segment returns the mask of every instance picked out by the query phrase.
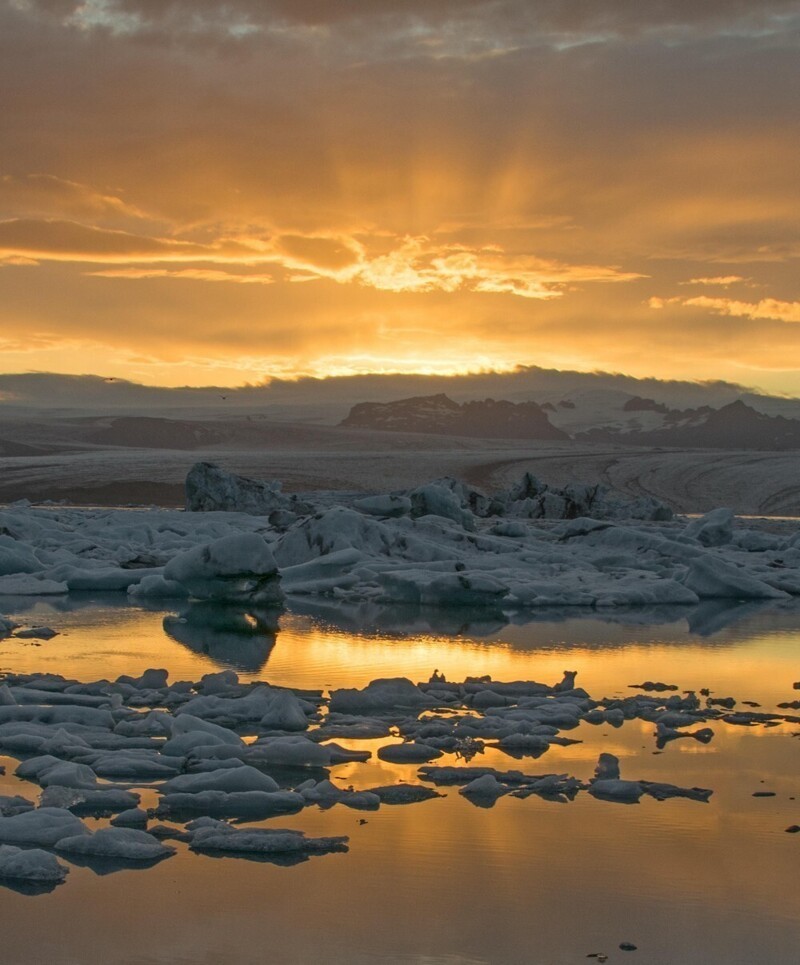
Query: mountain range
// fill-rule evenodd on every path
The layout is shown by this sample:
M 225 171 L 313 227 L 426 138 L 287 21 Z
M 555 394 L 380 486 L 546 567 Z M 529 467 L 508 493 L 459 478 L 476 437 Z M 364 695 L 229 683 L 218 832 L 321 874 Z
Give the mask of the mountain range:
M 616 443 L 656 447 L 782 450 L 800 449 L 800 420 L 760 412 L 739 399 L 719 408 L 703 405 L 695 408 L 677 409 L 649 398 L 605 391 L 541 404 L 531 401 L 517 403 L 492 399 L 457 403 L 444 394 L 414 397 L 386 403 L 365 402 L 354 405 L 340 425 L 352 428 L 490 438 Z

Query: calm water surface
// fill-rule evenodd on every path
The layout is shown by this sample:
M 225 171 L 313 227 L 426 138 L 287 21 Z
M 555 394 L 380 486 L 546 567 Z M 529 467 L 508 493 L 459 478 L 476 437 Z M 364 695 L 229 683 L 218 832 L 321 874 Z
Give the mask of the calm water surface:
M 568 734 L 583 742 L 519 761 L 489 749 L 472 763 L 535 773 L 566 772 L 588 779 L 601 750 L 619 755 L 623 776 L 715 789 L 709 805 L 685 800 L 616 805 L 581 794 L 569 805 L 504 797 L 491 809 L 474 808 L 451 787 L 441 799 L 362 815 L 339 806 L 325 812 L 314 808 L 269 823 L 319 835 L 349 834 L 350 853 L 321 856 L 290 868 L 241 859 L 198 857 L 179 844 L 179 855 L 151 869 L 102 875 L 74 866 L 65 886 L 37 898 L 0 889 L 0 930 L 4 963 L 290 963 L 460 965 L 479 963 L 576 963 L 599 951 L 610 961 L 660 965 L 680 963 L 796 963 L 800 957 L 800 835 L 784 833 L 800 816 L 800 725 L 745 729 L 714 722 L 715 738 L 708 746 L 682 739 L 656 755 L 651 725 L 635 720 L 618 728 L 583 725 Z M 174 679 L 197 679 L 204 673 L 234 666 L 243 678 L 301 687 L 362 686 L 375 677 L 403 675 L 421 681 L 437 668 L 453 680 L 486 673 L 499 680 L 532 679 L 553 682 L 568 668 L 594 697 L 631 693 L 627 686 L 649 678 L 761 703 L 763 711 L 800 696 L 791 686 L 800 676 L 800 615 L 796 609 L 706 606 L 700 609 L 619 613 L 603 618 L 553 612 L 534 622 L 505 625 L 502 619 L 463 613 L 331 610 L 267 616 L 198 608 L 147 610 L 119 605 L 119 596 L 47 603 L 0 599 L 0 612 L 60 630 L 50 642 L 0 640 L 0 668 L 22 672 L 51 671 L 86 680 L 166 666 Z M 334 768 L 332 776 L 361 787 L 415 778 L 415 768 L 378 762 Z M 14 778 L 15 759 L 0 758 L 7 770 L 0 793 L 36 794 L 38 789 Z M 347 743 L 375 750 L 386 740 Z M 759 789 L 777 792 L 774 798 L 752 798 Z M 620 941 L 637 944 L 637 952 L 620 951 Z M 144 804 L 155 803 L 153 791 L 144 791 Z

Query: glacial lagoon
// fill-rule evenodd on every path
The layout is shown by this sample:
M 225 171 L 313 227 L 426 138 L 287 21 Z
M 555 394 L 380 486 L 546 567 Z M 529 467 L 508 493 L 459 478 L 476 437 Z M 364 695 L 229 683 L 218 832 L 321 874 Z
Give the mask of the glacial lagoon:
M 582 723 L 566 732 L 575 742 L 521 760 L 490 746 L 468 764 L 532 774 L 564 773 L 589 782 L 601 752 L 617 756 L 623 778 L 712 789 L 708 803 L 680 798 L 626 805 L 579 794 L 570 802 L 504 795 L 491 806 L 478 806 L 453 787 L 439 787 L 440 798 L 361 813 L 345 806 L 316 807 L 247 825 L 301 830 L 310 836 L 348 836 L 350 850 L 290 864 L 198 854 L 176 841 L 177 855 L 150 868 L 119 868 L 71 860 L 68 881 L 45 895 L 5 886 L 0 893 L 4 962 L 197 963 L 305 962 L 470 965 L 481 963 L 567 963 L 597 960 L 649 963 L 794 963 L 800 934 L 800 899 L 796 885 L 800 835 L 785 830 L 800 822 L 800 723 L 742 726 L 714 720 L 712 741 L 676 740 L 658 748 L 652 723 L 636 719 L 617 726 Z M 791 716 L 795 711 L 775 709 L 800 697 L 800 611 L 792 602 L 619 610 L 579 617 L 574 609 L 539 613 L 535 621 L 511 624 L 482 612 L 324 605 L 294 601 L 281 616 L 201 604 L 120 605 L 121 594 L 73 594 L 48 601 L 4 598 L 0 610 L 26 626 L 49 626 L 59 634 L 49 640 L 9 638 L 0 641 L 0 668 L 15 673 L 56 673 L 83 681 L 142 674 L 149 667 L 168 668 L 171 682 L 233 668 L 242 682 L 261 680 L 283 687 L 333 690 L 396 675 L 427 682 L 435 669 L 451 682 L 489 674 L 493 681 L 536 680 L 554 684 L 568 668 L 592 697 L 631 697 L 631 684 L 661 680 L 688 690 L 760 704 L 759 711 Z M 374 752 L 370 760 L 331 767 L 330 779 L 344 788 L 420 782 L 416 764 L 389 764 L 374 753 L 387 739 L 339 740 L 346 747 Z M 35 798 L 41 789 L 14 776 L 17 758 L 3 756 L 2 793 Z M 142 807 L 156 805 L 154 789 L 142 787 Z M 465 764 L 446 754 L 437 764 Z M 89 818 L 93 829 L 109 821 Z

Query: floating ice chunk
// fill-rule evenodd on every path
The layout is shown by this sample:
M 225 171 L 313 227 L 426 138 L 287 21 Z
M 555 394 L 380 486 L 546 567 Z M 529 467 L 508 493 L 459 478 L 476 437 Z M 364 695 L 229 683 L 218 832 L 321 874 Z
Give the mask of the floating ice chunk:
M 390 556 L 397 539 L 396 532 L 384 523 L 347 508 L 337 506 L 301 522 L 287 532 L 280 540 L 274 555 L 281 567 L 289 567 L 344 550 L 358 550 L 364 556 Z
M 35 805 L 27 799 L 18 795 L 9 796 L 5 795 L 0 795 L 0 816 L 4 817 L 8 817 L 34 809 Z
M 402 708 L 436 707 L 437 701 L 422 691 L 407 678 L 380 678 L 369 683 L 363 690 L 353 689 L 340 689 L 332 692 L 329 707 L 330 711 L 348 714 L 367 713 L 377 711 L 387 712 Z
M 237 691 L 239 687 L 239 676 L 234 670 L 224 670 L 219 672 L 204 674 L 196 688 L 198 692 L 202 693 L 204 696 L 215 695 Z
M 595 603 L 596 607 L 623 606 L 680 605 L 691 605 L 699 603 L 699 596 L 695 589 L 671 579 L 658 578 L 638 572 L 618 579 L 606 589 L 601 589 L 596 596 Z
M 683 788 L 669 784 L 643 781 L 641 783 L 644 788 L 645 793 L 660 801 L 678 797 L 699 801 L 704 803 L 708 802 L 713 791 L 709 789 L 695 787 L 689 788 Z
M 478 573 L 461 572 L 438 577 L 429 582 L 421 591 L 421 603 L 428 605 L 466 607 L 477 606 L 498 605 L 509 592 L 509 587 L 494 578 Z
M 412 501 L 407 496 L 391 494 L 364 497 L 356 500 L 351 504 L 352 508 L 364 514 L 379 517 L 397 517 L 410 514 L 412 507 Z
M 17 701 L 8 685 L 4 683 L 5 684 L 0 685 L 0 706 L 17 706 Z
M 76 855 L 120 859 L 127 861 L 151 861 L 175 854 L 175 848 L 164 844 L 147 832 L 132 828 L 110 827 L 100 829 L 93 833 L 86 833 L 75 836 L 64 836 L 54 844 L 55 848 L 59 852 Z
M 286 592 L 298 594 L 326 593 L 333 588 L 356 583 L 358 578 L 349 574 L 353 568 L 364 561 L 363 552 L 353 547 L 335 551 L 302 563 L 283 567 L 281 571 L 282 585 Z
M 140 677 L 136 678 L 124 675 L 117 678 L 117 683 L 125 683 L 139 690 L 161 689 L 167 686 L 169 674 L 168 670 L 161 668 L 148 668 Z
M 121 812 L 115 817 L 111 819 L 111 825 L 122 827 L 131 827 L 143 829 L 147 826 L 148 814 L 143 808 L 131 808 Z
M 329 714 L 318 729 L 309 733 L 309 737 L 314 740 L 323 741 L 332 738 L 363 739 L 371 739 L 387 737 L 390 732 L 389 724 L 385 721 L 372 718 L 360 719 L 347 715 Z
M 134 584 L 128 587 L 128 595 L 133 599 L 151 599 L 155 600 L 164 599 L 186 599 L 189 595 L 189 591 L 179 582 L 166 579 L 159 574 L 151 574 L 144 577 L 138 584 Z
M 38 848 L 24 850 L 14 845 L 0 845 L 0 879 L 7 879 L 46 884 L 57 884 L 63 882 L 70 869 L 59 862 L 55 856 Z
M 420 802 L 443 796 L 432 789 L 421 785 L 415 785 L 404 783 L 375 787 L 367 789 L 369 793 L 377 796 L 382 804 L 391 805 L 400 805 Z
M 493 806 L 497 799 L 508 792 L 509 788 L 498 782 L 495 776 L 491 774 L 485 774 L 478 777 L 459 789 L 459 793 L 473 802 L 482 806 Z
M 192 832 L 190 848 L 195 851 L 240 854 L 283 856 L 344 852 L 348 850 L 348 838 L 344 836 L 338 837 L 307 838 L 302 832 L 282 829 L 268 829 L 236 830 L 229 825 L 223 826 L 202 827 Z
M 269 764 L 279 766 L 325 767 L 331 764 L 331 750 L 327 747 L 303 737 L 288 736 L 260 740 L 250 746 L 247 751 L 247 759 L 260 764 Z
M 17 768 L 15 773 L 19 778 L 35 781 L 45 788 L 49 785 L 55 785 L 80 789 L 92 790 L 97 788 L 97 777 L 94 771 L 88 765 L 67 761 L 63 761 L 51 755 L 42 755 L 22 762 Z
M 305 514 L 312 508 L 295 497 L 285 496 L 281 491 L 281 483 L 277 481 L 266 482 L 235 475 L 209 462 L 198 462 L 190 470 L 185 480 L 186 510 L 193 512 L 211 512 L 216 511 L 237 512 L 260 516 L 265 516 L 276 510 L 287 510 Z
M 379 808 L 381 803 L 381 798 L 374 793 L 367 791 L 355 791 L 338 787 L 328 780 L 324 780 L 318 783 L 306 782 L 306 786 L 297 789 L 307 802 L 317 804 L 321 807 L 327 808 L 339 803 L 357 810 L 375 810 Z
M 80 789 L 53 785 L 49 785 L 43 792 L 40 799 L 40 808 L 51 807 L 75 810 L 82 814 L 92 814 L 101 815 L 124 811 L 136 807 L 140 800 L 139 795 L 133 792 L 111 787 L 100 786 L 97 790 Z
M 661 722 L 658 722 L 656 732 L 656 743 L 659 748 L 663 748 L 668 743 L 674 740 L 682 738 L 692 738 L 703 744 L 707 744 L 713 739 L 714 731 L 710 728 L 701 728 L 695 731 L 681 731 L 668 726 Z
M 0 613 L 0 638 L 2 638 L 9 635 L 18 625 L 8 617 Z
M 502 750 L 513 756 L 521 757 L 522 755 L 539 756 L 549 749 L 550 741 L 545 737 L 533 734 L 513 733 L 500 739 L 497 746 Z
M 697 519 L 691 521 L 685 528 L 682 535 L 688 538 L 696 540 L 706 547 L 721 546 L 730 543 L 732 539 L 734 515 L 731 509 L 720 508 L 712 511 Z
M 219 790 L 208 790 L 195 793 L 176 792 L 163 795 L 158 810 L 159 815 L 190 812 L 229 817 L 259 819 L 278 814 L 289 814 L 299 812 L 305 805 L 304 797 L 296 792 L 280 790 L 268 792 L 255 790 L 227 792 Z
M 176 712 L 178 718 L 187 714 L 206 719 L 243 723 L 250 721 L 263 721 L 264 726 L 276 729 L 303 730 L 308 726 L 305 710 L 302 702 L 290 692 L 274 689 L 266 685 L 259 685 L 243 697 L 199 696 L 180 706 Z
M 171 777 L 178 773 L 183 764 L 183 758 L 168 757 L 155 751 L 133 749 L 128 751 L 118 750 L 108 753 L 98 753 L 90 757 L 86 754 L 83 759 L 90 760 L 94 772 L 103 778 L 135 782 L 139 781 L 144 782 Z
M 307 729 L 309 722 L 304 710 L 302 702 L 293 694 L 288 691 L 276 691 L 272 693 L 269 707 L 260 722 L 262 727 L 278 730 L 291 731 L 301 731 Z
M 279 786 L 274 779 L 251 766 L 245 765 L 236 768 L 218 770 L 204 773 L 182 774 L 166 782 L 161 788 L 164 793 L 197 793 L 209 790 L 221 790 L 227 793 L 243 791 L 264 791 L 271 792 L 279 790 Z
M 620 803 L 637 803 L 645 791 L 644 785 L 640 782 L 615 779 L 603 779 L 594 781 L 588 789 L 590 794 L 598 799 Z
M 152 711 L 141 716 L 120 721 L 113 730 L 115 734 L 124 737 L 160 737 L 170 735 L 174 725 L 172 716 L 161 711 Z
M 461 505 L 460 501 L 454 493 L 444 486 L 435 483 L 431 483 L 414 489 L 410 494 L 412 516 L 417 517 L 429 515 L 437 516 L 452 520 L 468 530 L 475 530 L 475 521 L 472 513 Z
M 99 566 L 79 565 L 75 563 L 64 563 L 44 571 L 44 577 L 49 580 L 66 584 L 69 591 L 126 591 L 131 585 L 139 582 L 146 573 L 121 567 L 104 565 Z
M 745 571 L 711 554 L 705 554 L 692 559 L 683 584 L 702 598 L 769 599 L 786 599 L 789 595 L 750 575 Z
M 34 722 L 51 725 L 72 724 L 78 724 L 110 730 L 115 726 L 116 722 L 113 716 L 109 711 L 91 707 L 63 706 L 46 706 L 30 705 L 28 706 L 0 706 L 0 726 L 6 723 L 15 722 Z
M 601 753 L 598 760 L 595 770 L 594 781 L 598 781 L 619 780 L 620 776 L 619 760 L 616 756 L 609 753 Z
M 243 533 L 223 537 L 211 543 L 199 546 L 173 557 L 164 569 L 164 578 L 182 584 L 190 595 L 198 599 L 253 603 L 259 605 L 276 605 L 282 602 L 283 594 L 279 584 L 280 579 L 274 557 L 266 541 L 255 533 Z
M 13 575 L 0 576 L 0 595 L 19 596 L 50 596 L 66 594 L 69 590 L 67 583 L 51 579 L 45 579 L 38 575 L 13 574 Z
M 41 807 L 35 810 L 23 812 L 9 817 L 0 817 L 0 843 L 38 845 L 44 847 L 52 847 L 58 841 L 68 835 L 89 835 L 89 829 L 74 815 L 66 809 L 47 807 Z
M 13 635 L 17 638 L 22 639 L 32 639 L 49 640 L 58 635 L 58 631 L 51 629 L 53 628 L 42 626 L 28 627 L 27 629 L 19 630 Z
M 3 533 L 0 537 L 0 578 L 12 574 L 37 573 L 42 567 L 42 563 L 36 556 L 29 545 L 15 539 Z
M 436 748 L 424 743 L 408 742 L 398 744 L 386 745 L 378 749 L 377 754 L 380 759 L 392 763 L 425 763 L 438 758 L 442 756 L 442 752 Z
M 471 703 L 472 708 L 483 710 L 498 707 L 505 707 L 511 703 L 512 699 L 498 694 L 488 688 L 487 690 L 477 692 L 472 698 Z
M 204 720 L 187 712 L 182 712 L 174 718 L 172 726 L 172 736 L 174 740 L 189 734 L 203 733 L 215 738 L 215 743 L 227 744 L 234 747 L 241 747 L 245 744 L 240 737 L 232 731 L 210 721 Z

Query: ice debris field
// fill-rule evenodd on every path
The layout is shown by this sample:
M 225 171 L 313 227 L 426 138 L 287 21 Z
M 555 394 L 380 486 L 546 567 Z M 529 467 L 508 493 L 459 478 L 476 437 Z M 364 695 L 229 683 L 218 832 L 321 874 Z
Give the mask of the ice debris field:
M 800 596 L 800 530 L 794 525 L 774 533 L 736 519 L 728 509 L 717 509 L 694 521 L 674 517 L 669 508 L 648 496 L 630 500 L 600 486 L 577 485 L 555 490 L 528 474 L 509 490 L 490 496 L 450 478 L 409 491 L 367 496 L 320 492 L 304 499 L 283 494 L 278 484 L 242 479 L 208 464 L 198 464 L 187 477 L 187 512 L 163 510 L 85 510 L 13 504 L 0 512 L 0 595 L 54 595 L 80 591 L 126 591 L 134 600 L 187 598 L 266 606 L 280 605 L 285 597 L 307 595 L 344 600 L 487 608 L 506 612 L 548 606 L 607 607 L 697 603 L 704 598 L 760 600 Z
M 51 674 L 3 674 L 0 678 L 0 753 L 20 759 L 14 775 L 42 791 L 0 797 L 0 882 L 39 893 L 57 887 L 74 863 L 111 870 L 160 862 L 180 849 L 290 863 L 349 848 L 347 836 L 308 837 L 300 830 L 262 825 L 313 807 L 344 806 L 360 810 L 432 801 L 451 785 L 470 804 L 488 808 L 503 796 L 569 802 L 582 793 L 601 801 L 629 804 L 680 797 L 707 804 L 713 790 L 621 776 L 617 757 L 603 751 L 588 782 L 565 773 L 474 766 L 472 760 L 489 748 L 514 759 L 539 758 L 552 746 L 576 743 L 564 734 L 584 724 L 618 727 L 634 719 L 652 724 L 652 737 L 659 749 L 676 740 L 709 743 L 716 727 L 773 727 L 800 723 L 800 716 L 738 709 L 735 699 L 679 691 L 675 685 L 645 680 L 631 696 L 595 699 L 577 685 L 572 671 L 556 684 L 471 678 L 453 684 L 437 673 L 419 685 L 403 677 L 375 680 L 363 689 L 297 690 L 241 681 L 233 671 L 208 674 L 198 681 L 170 681 L 166 670 L 150 669 L 141 676 L 84 682 Z M 194 599 L 276 610 L 294 596 L 512 611 L 548 606 L 613 607 L 659 604 L 696 604 L 704 598 L 777 599 L 800 595 L 800 533 L 791 522 L 772 531 L 741 521 L 723 508 L 693 520 L 679 519 L 653 498 L 627 499 L 599 486 L 549 487 L 528 474 L 507 492 L 489 496 L 449 478 L 406 492 L 373 495 L 321 493 L 301 499 L 283 494 L 277 484 L 244 479 L 200 463 L 187 478 L 187 512 L 159 510 L 82 510 L 15 503 L 0 512 L 0 597 L 60 594 L 116 590 L 136 600 Z M 335 768 L 375 758 L 408 775 L 394 784 L 339 787 Z M 54 632 L 45 627 L 20 627 L 0 615 L 0 635 L 45 639 Z M 786 701 L 781 710 L 798 710 L 798 701 Z
M 432 800 L 442 795 L 438 788 L 453 786 L 472 805 L 491 808 L 502 795 L 567 803 L 583 792 L 600 801 L 633 804 L 646 797 L 660 801 L 678 797 L 706 804 L 713 790 L 621 777 L 618 757 L 601 752 L 593 778 L 585 782 L 565 773 L 474 766 L 470 761 L 491 747 L 514 759 L 538 759 L 553 745 L 581 743 L 563 735 L 582 723 L 618 727 L 631 720 L 649 721 L 656 747 L 679 739 L 707 743 L 714 739 L 713 726 L 768 727 L 800 722 L 795 715 L 736 710 L 734 698 L 702 697 L 661 682 L 632 683 L 630 696 L 594 699 L 576 684 L 574 671 L 555 684 L 470 678 L 454 684 L 438 673 L 419 685 L 405 678 L 376 679 L 362 689 L 306 690 L 273 687 L 265 682 L 241 683 L 233 671 L 206 674 L 201 680 L 169 682 L 167 670 L 149 669 L 142 676 L 83 682 L 54 675 L 4 674 L 0 686 L 0 753 L 20 759 L 15 776 L 42 789 L 36 802 L 24 794 L 0 796 L 0 883 L 43 894 L 64 881 L 73 862 L 107 872 L 161 862 L 184 846 L 196 852 L 293 864 L 310 856 L 349 850 L 347 836 L 307 837 L 301 830 L 252 825 L 314 807 L 326 809 L 339 805 L 363 811 Z M 363 742 L 377 743 L 376 757 L 407 770 L 409 779 L 382 786 L 344 787 L 334 783 L 338 765 L 368 761 L 374 753 Z M 142 795 L 150 795 L 154 806 L 142 807 Z

